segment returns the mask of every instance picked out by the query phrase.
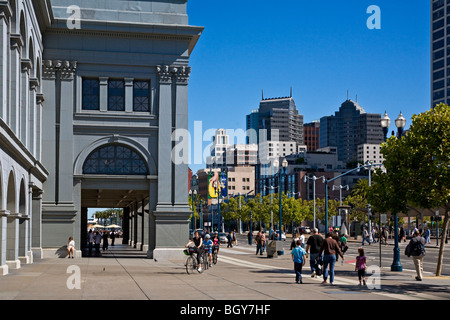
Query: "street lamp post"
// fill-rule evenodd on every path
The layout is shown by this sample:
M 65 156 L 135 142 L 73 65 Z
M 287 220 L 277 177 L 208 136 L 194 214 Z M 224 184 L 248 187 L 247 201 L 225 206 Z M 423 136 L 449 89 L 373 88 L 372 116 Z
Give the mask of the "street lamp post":
M 402 265 L 400 259 L 400 255 L 398 227 L 398 213 L 395 213 L 394 218 L 394 244 L 395 242 L 394 251 L 394 257 L 393 262 L 391 266 L 391 271 L 402 272 Z M 397 137 L 397 138 L 401 138 L 403 134 L 404 128 L 406 125 L 406 120 L 403 116 L 401 112 L 400 113 L 400 114 L 396 120 L 395 119 L 395 124 L 398 130 Z
M 304 180 L 305 184 L 308 180 L 313 180 L 313 221 L 313 228 L 316 228 L 316 205 L 315 186 L 315 182 L 320 179 L 323 179 L 323 182 L 326 183 L 326 179 L 325 176 L 320 177 L 318 178 L 314 175 L 313 177 L 309 177 L 306 175 L 304 176 Z M 327 222 L 326 225 L 328 224 Z M 326 231 L 327 233 L 327 230 Z
M 337 186 L 333 185 L 333 191 L 337 190 L 338 188 L 340 192 L 340 206 L 342 206 L 342 190 L 345 189 L 348 191 L 349 190 L 349 186 L 348 185 L 344 186 L 340 185 L 341 186 Z

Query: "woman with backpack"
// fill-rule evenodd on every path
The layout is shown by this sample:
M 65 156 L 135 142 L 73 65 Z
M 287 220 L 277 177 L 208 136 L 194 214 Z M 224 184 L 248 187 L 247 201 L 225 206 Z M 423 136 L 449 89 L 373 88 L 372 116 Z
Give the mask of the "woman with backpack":
M 408 245 L 405 250 L 405 254 L 409 257 L 413 256 L 413 261 L 415 266 L 417 275 L 416 278 L 417 281 L 422 281 L 423 273 L 423 259 L 426 253 L 425 248 L 426 240 L 421 236 L 419 231 L 415 231 L 413 237 Z

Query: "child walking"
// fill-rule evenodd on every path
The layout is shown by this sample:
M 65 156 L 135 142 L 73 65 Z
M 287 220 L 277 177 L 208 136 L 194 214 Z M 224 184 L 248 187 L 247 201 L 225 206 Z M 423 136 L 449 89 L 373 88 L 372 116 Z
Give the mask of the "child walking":
M 298 283 L 302 284 L 302 278 L 301 271 L 302 273 L 302 268 L 306 260 L 306 251 L 301 247 L 302 243 L 301 239 L 296 241 L 296 246 L 292 251 L 291 253 L 293 262 L 294 262 L 294 269 L 296 277 L 296 283 Z
M 359 285 L 361 285 L 361 282 L 362 280 L 365 287 L 366 283 L 365 275 L 366 267 L 366 260 L 367 260 L 365 255 L 364 250 L 361 246 L 358 250 L 359 256 L 356 257 L 356 262 L 355 271 L 359 272 L 358 273 L 359 281 Z

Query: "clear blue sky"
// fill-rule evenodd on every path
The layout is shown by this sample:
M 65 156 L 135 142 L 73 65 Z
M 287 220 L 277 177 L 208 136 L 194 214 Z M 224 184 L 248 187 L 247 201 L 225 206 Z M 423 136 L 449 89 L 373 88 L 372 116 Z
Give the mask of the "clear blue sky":
M 382 0 L 328 0 L 308 1 L 302 0 L 260 1 L 236 0 L 221 1 L 211 0 L 189 0 L 188 4 L 189 24 L 206 27 L 191 57 L 192 71 L 189 92 L 189 124 L 192 135 L 194 121 L 203 121 L 203 131 L 210 128 L 245 129 L 245 116 L 258 106 L 263 88 L 266 98 L 288 96 L 291 85 L 298 110 L 304 117 L 305 123 L 334 113 L 346 99 L 348 90 L 353 101 L 358 95 L 358 102 L 367 112 L 384 114 L 385 109 L 394 121 L 401 110 L 410 124 L 412 114 L 423 112 L 430 108 L 430 1 Z M 381 30 L 368 30 L 366 23 L 371 14 L 366 12 L 369 5 L 378 5 L 381 11 Z M 190 165 L 194 172 L 205 166 L 199 165 Z M 393 120 L 391 131 L 395 129 Z

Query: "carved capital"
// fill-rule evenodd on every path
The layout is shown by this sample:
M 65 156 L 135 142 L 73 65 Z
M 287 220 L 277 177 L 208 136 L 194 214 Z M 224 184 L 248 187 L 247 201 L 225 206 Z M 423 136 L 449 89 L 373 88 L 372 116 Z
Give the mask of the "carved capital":
M 191 71 L 191 67 L 187 67 L 183 66 L 184 67 L 179 67 L 177 68 L 176 79 L 177 84 L 188 84 L 189 79 Z
M 62 80 L 73 80 L 74 76 L 77 66 L 77 61 L 71 61 L 63 60 L 65 61 L 57 60 L 44 60 L 43 65 L 43 78 L 48 79 L 55 79 L 57 72 Z
M 178 84 L 187 84 L 190 76 L 191 71 L 191 67 L 181 66 L 173 66 L 166 65 L 162 66 L 156 66 L 158 76 L 160 83 L 165 84 L 170 84 L 174 81 Z
M 166 65 L 162 66 L 157 66 L 156 68 L 160 84 L 171 84 L 174 73 L 173 72 L 173 67 L 167 66 L 169 65 Z

